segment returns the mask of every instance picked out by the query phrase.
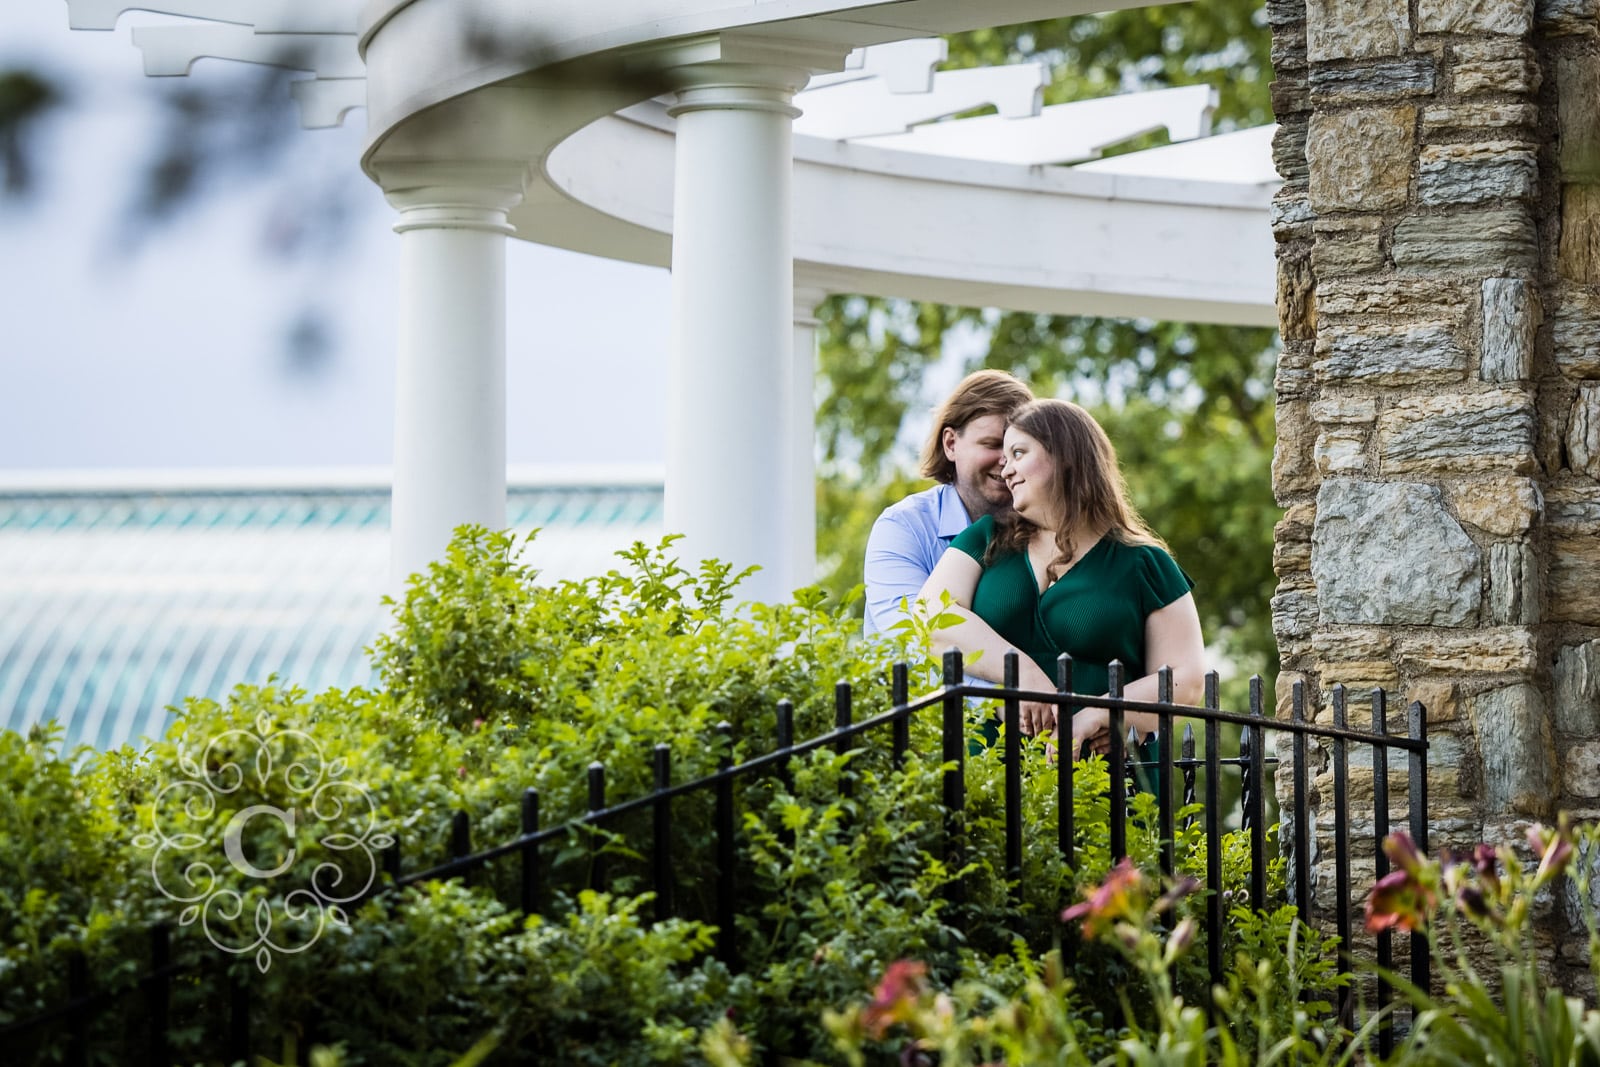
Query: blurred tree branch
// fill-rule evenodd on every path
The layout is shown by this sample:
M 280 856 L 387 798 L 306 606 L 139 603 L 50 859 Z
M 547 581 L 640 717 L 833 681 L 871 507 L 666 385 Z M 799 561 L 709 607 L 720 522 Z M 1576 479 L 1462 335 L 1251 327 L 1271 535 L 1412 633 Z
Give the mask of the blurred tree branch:
M 0 192 L 7 197 L 18 198 L 28 195 L 35 187 L 37 164 L 33 137 L 42 119 L 64 103 L 63 91 L 39 71 L 19 68 L 0 71 Z

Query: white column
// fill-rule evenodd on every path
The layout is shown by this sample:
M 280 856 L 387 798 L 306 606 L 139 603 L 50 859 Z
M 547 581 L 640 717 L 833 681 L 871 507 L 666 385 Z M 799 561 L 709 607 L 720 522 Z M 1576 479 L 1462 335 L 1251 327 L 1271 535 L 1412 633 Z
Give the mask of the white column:
M 688 562 L 714 556 L 740 568 L 756 563 L 763 569 L 741 588 L 747 599 L 783 600 L 798 583 L 794 559 L 790 426 L 794 342 L 791 201 L 793 95 L 808 79 L 806 71 L 753 63 L 720 62 L 677 68 L 679 91 L 670 112 L 676 119 L 673 292 L 665 498 L 665 528 L 686 535 L 681 547 Z
M 480 170 L 456 166 L 418 176 L 382 174 L 387 198 L 401 213 L 394 228 L 400 235 L 399 347 L 397 373 L 391 532 L 391 578 L 396 589 L 442 554 L 455 527 L 470 522 L 501 530 L 506 523 L 505 239 L 512 231 L 506 213 L 522 196 L 522 173 L 497 167 Z
M 827 295 L 820 289 L 797 287 L 794 292 L 793 317 L 793 344 L 788 396 L 786 403 L 788 418 L 784 434 L 789 452 L 786 485 L 789 509 L 786 525 L 789 534 L 791 587 L 798 587 L 815 581 L 816 566 L 815 379 L 816 375 L 818 322 L 814 311 Z

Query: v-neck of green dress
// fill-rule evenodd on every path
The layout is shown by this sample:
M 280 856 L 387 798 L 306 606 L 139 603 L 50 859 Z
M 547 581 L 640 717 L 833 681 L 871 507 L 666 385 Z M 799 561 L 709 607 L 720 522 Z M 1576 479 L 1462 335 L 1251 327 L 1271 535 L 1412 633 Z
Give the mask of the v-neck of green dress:
M 1107 542 L 1109 535 L 1103 535 L 1085 552 L 1074 561 L 1067 571 L 1043 589 L 1039 589 L 1038 575 L 1032 566 L 1031 555 L 1026 551 L 1021 552 L 1041 604 L 1045 596 L 1056 588 L 1081 566 Z
M 1074 562 L 1069 569 L 1043 589 L 1039 589 L 1038 575 L 1032 566 L 1031 554 L 1025 549 L 1020 554 L 1025 564 L 1036 595 L 1034 610 L 1036 624 L 1040 633 L 1051 640 L 1059 650 L 1067 643 L 1057 638 L 1052 632 L 1046 609 L 1048 599 L 1059 590 L 1063 596 L 1072 596 L 1076 587 L 1067 581 L 1079 570 L 1089 564 L 1091 558 L 1110 538 L 1103 536 Z M 1055 667 L 1053 663 L 1045 669 L 1048 676 L 1055 677 Z M 1081 692 L 1085 691 L 1075 687 L 1074 691 Z

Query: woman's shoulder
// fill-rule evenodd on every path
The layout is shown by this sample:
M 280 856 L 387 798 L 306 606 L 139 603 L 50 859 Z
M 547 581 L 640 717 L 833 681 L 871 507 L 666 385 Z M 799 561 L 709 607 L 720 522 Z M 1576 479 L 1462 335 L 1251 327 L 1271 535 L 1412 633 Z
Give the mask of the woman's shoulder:
M 1156 592 L 1163 603 L 1177 598 L 1194 587 L 1194 582 L 1163 545 L 1146 541 L 1130 541 L 1109 537 L 1113 566 L 1139 578 Z
M 1142 562 L 1174 562 L 1171 553 L 1163 546 L 1155 542 L 1135 539 L 1125 536 L 1119 536 L 1114 532 L 1103 538 L 1113 552 L 1124 560 Z

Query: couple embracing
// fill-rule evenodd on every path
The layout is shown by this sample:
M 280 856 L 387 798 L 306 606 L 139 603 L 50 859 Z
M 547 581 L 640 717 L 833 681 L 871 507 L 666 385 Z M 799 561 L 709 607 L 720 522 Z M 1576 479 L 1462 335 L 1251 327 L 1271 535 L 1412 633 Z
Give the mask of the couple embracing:
M 1005 652 L 1019 651 L 1020 689 L 1055 690 L 1054 668 L 1060 653 L 1072 655 L 1074 692 L 1101 696 L 1107 691 L 1109 662 L 1123 663 L 1126 699 L 1155 701 L 1159 667 L 1173 668 L 1173 700 L 1184 705 L 1198 702 L 1203 684 L 1204 648 L 1190 580 L 1131 505 L 1114 448 L 1101 426 L 1079 405 L 1056 399 L 1034 399 L 1025 385 L 1004 371 L 984 370 L 968 376 L 934 414 L 933 426 L 922 456 L 922 473 L 940 484 L 888 507 L 873 525 L 865 559 L 867 633 L 880 632 L 919 607 L 936 612 L 946 591 L 961 623 L 935 631 L 935 651 L 983 652 L 968 668 L 969 675 L 999 684 Z M 1071 751 L 1108 752 L 1110 742 L 1107 710 L 1083 707 L 1070 719 Z M 1057 732 L 1055 705 L 1029 702 L 1021 705 L 1021 727 L 1026 735 Z M 1156 715 L 1129 711 L 1124 720 L 1144 738 L 1156 730 Z

